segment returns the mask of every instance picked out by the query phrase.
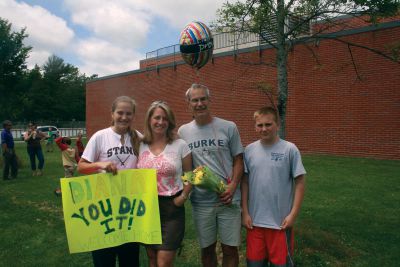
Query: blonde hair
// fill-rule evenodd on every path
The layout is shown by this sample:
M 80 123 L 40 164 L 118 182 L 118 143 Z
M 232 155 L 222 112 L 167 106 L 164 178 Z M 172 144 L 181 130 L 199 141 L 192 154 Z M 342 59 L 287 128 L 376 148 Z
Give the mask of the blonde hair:
M 119 103 L 124 102 L 128 103 L 132 105 L 132 110 L 134 115 L 135 113 L 136 107 L 136 103 L 134 99 L 128 96 L 119 96 L 114 100 L 112 104 L 111 110 L 113 113 L 116 109 Z M 140 155 L 139 154 L 140 138 L 135 129 L 131 129 L 130 125 L 128 128 L 128 133 L 130 136 L 134 154 L 136 156 Z M 114 125 L 114 121 L 112 121 L 110 125 Z
M 264 106 L 256 111 L 253 116 L 255 121 L 260 115 L 263 115 L 272 114 L 274 118 L 274 120 L 278 125 L 279 123 L 279 116 L 278 112 L 276 108 L 271 106 Z
M 162 101 L 154 101 L 150 106 L 147 111 L 145 118 L 144 133 L 143 142 L 147 144 L 151 144 L 153 141 L 153 137 L 151 129 L 150 122 L 152 115 L 153 115 L 156 108 L 161 108 L 165 113 L 167 117 L 168 121 L 168 127 L 166 132 L 167 140 L 168 143 L 172 143 L 172 141 L 177 138 L 176 137 L 173 131 L 174 130 L 176 126 L 175 117 L 173 112 L 166 102 Z

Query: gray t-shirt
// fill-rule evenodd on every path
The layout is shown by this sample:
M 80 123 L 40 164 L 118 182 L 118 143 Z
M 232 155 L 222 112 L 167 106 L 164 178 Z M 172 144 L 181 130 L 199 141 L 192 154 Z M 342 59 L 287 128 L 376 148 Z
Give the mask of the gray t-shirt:
M 193 163 L 194 167 L 202 165 L 206 165 L 217 175 L 226 182 L 226 178 L 232 176 L 233 158 L 237 155 L 243 153 L 243 147 L 241 143 L 239 132 L 235 123 L 215 117 L 214 117 L 211 123 L 201 126 L 197 125 L 194 120 L 189 123 L 181 126 L 178 131 L 179 136 L 187 142 L 192 153 Z M 196 187 L 194 187 L 191 196 L 192 205 L 211 206 L 220 203 L 218 195 L 216 193 Z M 240 203 L 240 191 L 238 187 L 235 193 L 233 200 L 234 203 Z
M 306 173 L 302 162 L 300 153 L 298 149 L 293 143 L 281 139 L 271 146 L 263 146 L 260 141 L 253 142 L 245 148 L 244 160 L 245 164 L 245 173 L 247 173 L 249 178 L 249 197 L 248 201 L 249 213 L 254 226 L 276 229 L 280 229 L 280 226 L 283 220 L 290 212 L 293 204 L 294 188 L 294 178 Z

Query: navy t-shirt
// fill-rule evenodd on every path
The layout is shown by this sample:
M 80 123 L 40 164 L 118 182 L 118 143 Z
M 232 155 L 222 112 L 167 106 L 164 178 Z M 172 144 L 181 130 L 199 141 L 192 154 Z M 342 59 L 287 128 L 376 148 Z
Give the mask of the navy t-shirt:
M 13 149 L 14 147 L 14 140 L 11 131 L 9 131 L 5 129 L 3 129 L 3 131 L 1 133 L 1 144 L 6 144 L 8 148 Z

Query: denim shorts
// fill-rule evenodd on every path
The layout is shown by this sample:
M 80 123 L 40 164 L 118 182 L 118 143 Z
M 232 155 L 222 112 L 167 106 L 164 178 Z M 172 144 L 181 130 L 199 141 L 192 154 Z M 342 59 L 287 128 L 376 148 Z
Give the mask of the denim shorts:
M 217 241 L 217 234 L 219 236 L 221 243 L 230 246 L 239 246 L 241 241 L 240 235 L 241 229 L 241 210 L 239 204 L 231 204 L 233 205 L 203 206 L 192 205 L 192 212 L 194 224 L 199 242 L 201 248 L 205 248 L 211 245 Z

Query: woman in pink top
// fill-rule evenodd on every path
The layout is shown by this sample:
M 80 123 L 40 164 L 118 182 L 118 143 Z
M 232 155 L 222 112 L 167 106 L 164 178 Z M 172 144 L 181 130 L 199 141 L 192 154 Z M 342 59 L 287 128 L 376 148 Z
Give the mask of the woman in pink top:
M 157 170 L 157 183 L 159 199 L 160 216 L 162 235 L 162 245 L 150 245 L 146 246 L 147 254 L 149 258 L 149 266 L 153 267 L 158 266 L 172 266 L 177 249 L 181 246 L 185 229 L 185 211 L 184 204 L 191 190 L 191 186 L 182 184 L 181 173 L 192 170 L 192 162 L 190 149 L 185 141 L 177 138 L 173 131 L 176 125 L 174 115 L 172 111 L 166 103 L 161 101 L 156 101 L 151 104 L 146 114 L 145 121 L 144 137 L 139 150 L 138 168 L 153 168 Z

